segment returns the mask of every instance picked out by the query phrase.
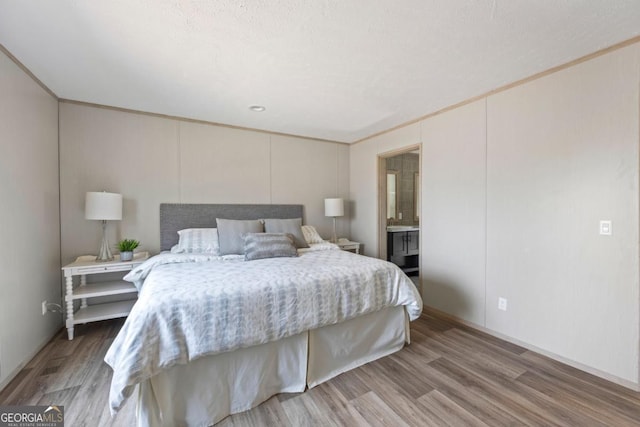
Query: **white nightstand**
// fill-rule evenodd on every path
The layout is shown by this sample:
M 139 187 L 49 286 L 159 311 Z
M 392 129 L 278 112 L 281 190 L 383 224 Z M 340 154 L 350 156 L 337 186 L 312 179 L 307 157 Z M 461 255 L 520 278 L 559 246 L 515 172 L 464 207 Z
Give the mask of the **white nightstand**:
M 149 257 L 147 252 L 135 253 L 133 261 L 119 261 L 119 255 L 114 256 L 114 261 L 107 262 L 85 261 L 82 256 L 74 262 L 62 267 L 66 281 L 65 303 L 67 316 L 66 325 L 68 332 L 68 339 L 72 340 L 74 336 L 74 325 L 103 320 L 124 317 L 128 315 L 136 300 L 132 300 L 88 305 L 86 299 L 111 295 L 138 293 L 136 287 L 131 283 L 122 280 L 87 284 L 86 279 L 87 275 L 129 271 L 141 264 Z M 81 276 L 79 285 L 74 291 L 73 282 L 73 276 Z M 74 300 L 80 300 L 80 309 L 74 313 Z
M 342 239 L 344 240 L 339 240 L 336 244 L 343 250 L 353 252 L 357 254 L 361 253 L 360 252 L 360 243 L 346 240 Z

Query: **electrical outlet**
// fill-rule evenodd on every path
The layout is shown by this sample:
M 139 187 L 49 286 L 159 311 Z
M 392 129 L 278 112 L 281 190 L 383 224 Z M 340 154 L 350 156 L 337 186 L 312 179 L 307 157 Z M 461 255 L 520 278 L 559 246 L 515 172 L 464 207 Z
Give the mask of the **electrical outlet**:
M 612 235 L 612 221 L 608 220 L 601 220 L 600 223 L 599 230 L 599 234 L 602 235 Z
M 499 297 L 498 302 L 498 308 L 499 310 L 506 311 L 507 309 L 507 299 L 502 297 Z
M 47 305 L 47 301 L 45 300 L 43 301 L 42 302 L 42 315 L 45 316 L 48 310 Z

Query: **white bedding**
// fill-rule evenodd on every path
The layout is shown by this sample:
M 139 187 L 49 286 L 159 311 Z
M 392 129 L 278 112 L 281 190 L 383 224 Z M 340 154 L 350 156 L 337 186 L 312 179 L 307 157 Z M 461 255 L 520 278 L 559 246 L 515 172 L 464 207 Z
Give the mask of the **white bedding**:
M 127 280 L 135 281 L 140 290 L 139 298 L 120 332 L 107 353 L 105 360 L 114 370 L 110 394 L 110 405 L 113 413 L 118 410 L 137 384 L 176 364 L 184 364 L 202 357 L 266 343 L 392 306 L 404 305 L 411 321 L 419 316 L 422 309 L 422 301 L 415 286 L 397 266 L 387 262 L 338 250 L 311 250 L 301 252 L 297 258 L 272 258 L 247 262 L 240 257 L 217 257 L 189 254 L 162 254 L 152 258 L 126 276 Z

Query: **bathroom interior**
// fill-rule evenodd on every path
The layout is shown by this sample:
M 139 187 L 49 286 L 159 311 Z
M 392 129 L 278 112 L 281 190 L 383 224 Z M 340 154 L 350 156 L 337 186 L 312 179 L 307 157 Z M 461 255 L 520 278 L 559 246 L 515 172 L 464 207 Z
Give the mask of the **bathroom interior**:
M 416 150 L 385 158 L 386 174 L 386 225 L 387 247 L 387 260 L 393 262 L 403 269 L 408 276 L 419 276 L 419 213 L 420 209 L 419 190 L 420 177 L 419 173 L 420 165 L 420 154 Z

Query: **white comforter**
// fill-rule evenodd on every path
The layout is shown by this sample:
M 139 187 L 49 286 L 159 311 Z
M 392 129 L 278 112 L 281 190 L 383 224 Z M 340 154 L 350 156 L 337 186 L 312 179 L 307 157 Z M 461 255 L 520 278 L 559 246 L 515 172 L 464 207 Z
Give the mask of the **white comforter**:
M 203 255 L 161 254 L 150 259 L 124 277 L 140 286 L 139 297 L 123 327 L 106 354 L 105 360 L 114 370 L 110 394 L 110 407 L 115 414 L 137 384 L 176 364 L 183 364 L 201 357 L 265 343 L 392 306 L 404 305 L 412 321 L 422 312 L 422 301 L 416 287 L 398 267 L 391 263 L 338 250 L 306 251 L 295 258 L 276 258 L 248 261 L 235 257 L 228 259 Z

